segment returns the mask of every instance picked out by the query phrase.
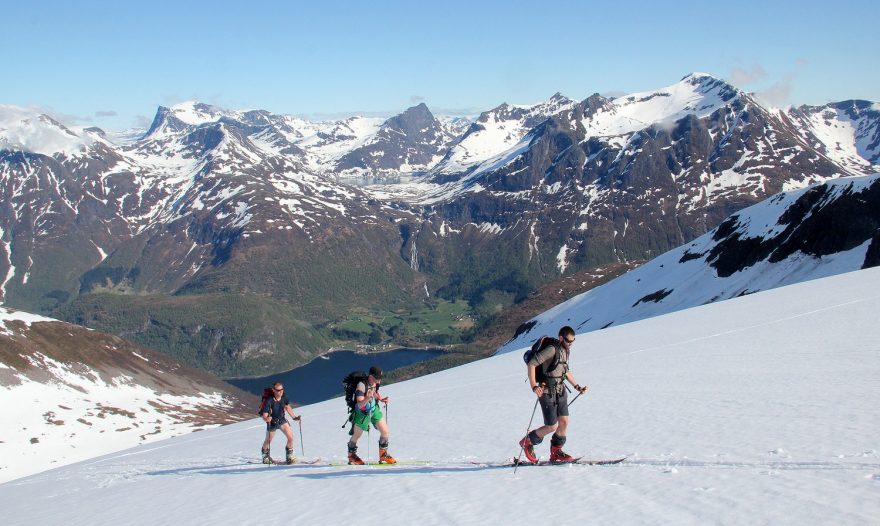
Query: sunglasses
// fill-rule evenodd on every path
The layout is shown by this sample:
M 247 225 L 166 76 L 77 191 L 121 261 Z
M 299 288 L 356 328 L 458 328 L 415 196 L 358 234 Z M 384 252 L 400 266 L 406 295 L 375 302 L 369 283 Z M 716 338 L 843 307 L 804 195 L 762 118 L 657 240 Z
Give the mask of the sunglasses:
M 284 390 L 284 388 L 277 389 L 273 388 L 274 391 L 277 392 L 283 392 Z
M 564 341 L 568 344 L 570 344 L 574 342 L 575 340 L 575 338 L 570 338 L 572 339 L 565 339 Z

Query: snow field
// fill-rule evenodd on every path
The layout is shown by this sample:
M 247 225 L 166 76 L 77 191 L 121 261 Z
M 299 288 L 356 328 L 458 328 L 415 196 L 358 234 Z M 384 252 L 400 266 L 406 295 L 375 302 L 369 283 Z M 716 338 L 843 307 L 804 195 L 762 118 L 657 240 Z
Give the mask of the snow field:
M 528 524 L 545 518 L 544 509 L 560 523 L 663 524 L 871 524 L 880 516 L 880 446 L 876 432 L 880 427 L 880 330 L 875 320 L 880 304 L 880 269 L 870 269 L 764 292 L 578 336 L 572 355 L 573 373 L 591 390 L 573 405 L 567 452 L 596 458 L 627 454 L 630 459 L 617 466 L 522 467 L 517 473 L 469 461 L 499 461 L 515 456 L 535 399 L 525 383 L 521 352 L 512 352 L 383 389 L 390 398 L 391 453 L 401 460 L 433 460 L 433 464 L 388 467 L 269 466 L 255 465 L 265 425 L 254 420 L 180 437 L 0 485 L 0 502 L 9 525 L 63 521 L 68 524 L 217 522 L 223 524 L 262 524 L 267 518 L 259 503 L 271 494 L 280 517 L 304 524 L 336 524 L 372 516 L 386 524 Z M 337 399 L 301 408 L 306 456 L 343 461 L 347 436 L 340 426 L 345 417 L 343 403 Z M 284 439 L 276 435 L 272 454 L 281 457 Z M 375 460 L 377 435 L 373 431 L 369 448 Z M 537 450 L 546 459 L 549 447 L 546 440 Z M 359 452 L 365 455 L 369 446 L 365 435 Z

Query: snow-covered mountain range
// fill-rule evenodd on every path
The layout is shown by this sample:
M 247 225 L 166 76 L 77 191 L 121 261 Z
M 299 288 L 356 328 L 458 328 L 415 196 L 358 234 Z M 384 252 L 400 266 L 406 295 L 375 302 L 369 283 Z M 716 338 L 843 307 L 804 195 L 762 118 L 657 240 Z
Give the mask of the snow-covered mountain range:
M 256 419 L 127 450 L 0 485 L 4 524 L 145 524 L 195 522 L 254 524 L 266 522 L 266 497 L 287 504 L 281 512 L 304 524 L 340 524 L 363 520 L 365 504 L 351 498 L 366 488 L 383 524 L 528 524 L 545 518 L 547 509 L 564 510 L 563 523 L 656 524 L 872 524 L 879 515 L 880 456 L 876 431 L 880 425 L 879 352 L 880 269 L 874 268 L 779 288 L 578 336 L 572 350 L 572 371 L 590 390 L 572 404 L 566 451 L 596 459 L 626 454 L 627 460 L 615 466 L 564 466 L 501 468 L 490 465 L 516 457 L 534 402 L 519 353 L 508 353 L 382 389 L 389 397 L 390 450 L 402 463 L 392 467 L 329 465 L 345 459 L 344 403 L 340 398 L 301 408 L 303 443 L 296 436 L 297 455 L 322 459 L 316 465 L 266 466 L 256 464 L 265 426 Z M 361 453 L 376 458 L 376 434 L 360 440 Z M 278 455 L 284 445 L 277 438 L 272 451 Z M 537 450 L 546 459 L 547 442 Z M 465 410 L 476 403 L 485 410 Z
M 610 282 L 564 302 L 522 325 L 513 338 L 500 348 L 501 353 L 525 347 L 542 334 L 555 335 L 562 325 L 571 325 L 579 332 L 592 331 L 791 284 L 880 265 L 880 173 L 869 176 L 842 178 L 806 188 L 782 193 L 732 215 L 713 230 L 690 243 L 663 254 Z
M 5 481 L 149 442 L 238 421 L 253 416 L 257 402 L 253 397 L 201 371 L 181 365 L 163 354 L 135 346 L 120 338 L 40 316 L 0 307 L 0 420 L 3 424 L 0 436 L 0 481 Z
M 354 117 L 321 123 L 259 110 L 228 110 L 194 102 L 159 108 L 150 129 L 131 142 L 93 128 L 68 127 L 34 110 L 2 106 L 0 118 L 0 300 L 7 305 L 108 329 L 109 294 L 125 294 L 138 322 L 121 330 L 138 342 L 190 340 L 185 359 L 218 372 L 275 370 L 281 362 L 304 362 L 327 343 L 312 327 L 334 322 L 342 306 L 414 309 L 427 296 L 467 300 L 475 306 L 500 296 L 515 302 L 537 286 L 570 273 L 612 263 L 649 259 L 705 234 L 732 214 L 781 191 L 877 170 L 878 104 L 861 100 L 783 110 L 765 107 L 749 94 L 711 75 L 694 73 L 665 88 L 611 99 L 597 94 L 579 101 L 558 94 L 536 105 L 501 105 L 471 120 L 434 116 L 423 103 L 388 119 Z M 182 323 L 184 299 L 198 297 L 201 308 L 228 314 L 230 294 L 245 298 L 255 308 L 278 316 L 254 316 L 254 326 L 233 340 L 227 336 L 236 329 L 229 316 L 206 323 Z M 177 318 L 152 324 L 157 303 Z M 302 331 L 294 338 L 278 336 L 285 326 Z M 402 184 L 353 185 L 399 179 Z M 281 357 L 269 364 L 264 356 Z

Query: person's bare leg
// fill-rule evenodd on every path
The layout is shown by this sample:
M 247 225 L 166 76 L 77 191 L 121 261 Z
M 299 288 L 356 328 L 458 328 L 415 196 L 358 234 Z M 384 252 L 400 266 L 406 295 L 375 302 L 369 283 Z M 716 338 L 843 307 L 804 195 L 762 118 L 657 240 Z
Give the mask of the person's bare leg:
M 389 436 L 389 429 L 387 425 L 386 421 L 383 417 L 376 425 L 376 426 L 380 432 L 380 439 L 388 440 Z
M 282 432 L 284 433 L 287 439 L 287 443 L 286 448 L 289 449 L 293 449 L 294 445 L 294 437 L 293 432 L 289 423 L 284 423 L 281 427 Z
M 268 431 L 267 430 L 265 439 L 262 448 L 264 450 L 268 450 L 270 447 L 270 445 L 275 433 L 274 431 Z
M 555 430 L 555 434 L 561 437 L 565 437 L 567 433 L 567 429 L 569 422 L 569 416 L 560 416 L 557 429 Z

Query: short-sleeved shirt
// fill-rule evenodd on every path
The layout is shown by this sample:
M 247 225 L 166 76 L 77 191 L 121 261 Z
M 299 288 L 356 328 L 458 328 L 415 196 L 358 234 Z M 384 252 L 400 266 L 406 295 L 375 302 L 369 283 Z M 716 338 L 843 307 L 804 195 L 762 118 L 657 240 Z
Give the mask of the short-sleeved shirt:
M 282 395 L 281 399 L 277 400 L 273 397 L 267 399 L 262 409 L 261 413 L 269 413 L 273 421 L 285 420 L 285 408 L 289 405 L 289 401 L 286 395 Z
M 548 367 L 554 362 L 557 351 L 557 346 L 561 347 L 561 342 L 555 339 L 550 339 L 549 344 L 539 351 L 535 353 L 529 361 L 527 365 L 538 367 L 542 366 L 546 361 Z M 559 349 L 560 360 L 555 368 L 545 371 L 545 375 L 549 378 L 560 378 L 564 376 L 568 369 L 567 361 L 568 359 L 568 352 L 564 349 Z
M 363 382 L 359 382 L 355 389 L 355 399 L 362 396 L 366 396 L 367 392 L 367 385 Z M 370 396 L 369 399 L 365 399 L 363 403 L 366 407 L 365 412 L 369 413 L 372 409 L 375 404 L 374 396 Z M 359 409 L 363 407 L 356 402 L 355 406 Z M 374 391 L 369 394 L 374 395 L 376 391 Z

